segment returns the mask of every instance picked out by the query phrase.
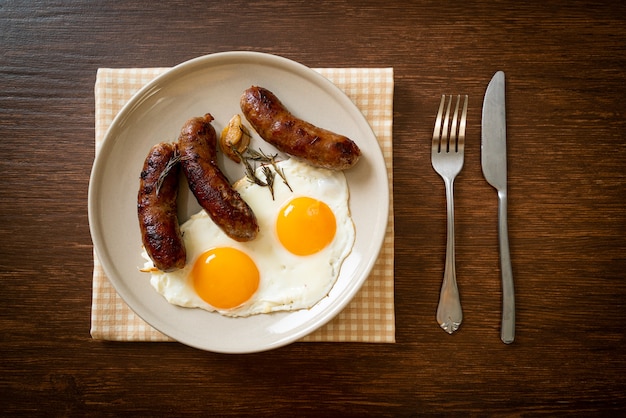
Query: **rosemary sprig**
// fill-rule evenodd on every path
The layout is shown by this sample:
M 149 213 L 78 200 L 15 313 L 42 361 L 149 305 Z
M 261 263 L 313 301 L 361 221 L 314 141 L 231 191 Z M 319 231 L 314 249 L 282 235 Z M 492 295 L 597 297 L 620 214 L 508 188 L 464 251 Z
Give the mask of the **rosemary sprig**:
M 246 176 L 249 181 L 262 187 L 267 187 L 268 185 L 256 176 L 256 171 L 250 162 L 251 158 L 247 155 L 247 151 L 244 155 L 234 148 L 231 150 L 239 157 L 241 161 L 244 165 Z
M 259 151 L 249 150 L 248 151 L 252 156 L 252 158 L 258 161 L 262 161 L 262 162 L 271 164 L 274 169 L 275 173 L 279 175 L 283 181 L 284 184 L 288 187 L 291 192 L 293 191 L 287 180 L 283 169 L 279 168 L 277 164 L 277 160 L 278 154 L 267 155 L 263 150 L 259 149 Z
M 170 172 L 182 159 L 177 147 L 172 156 L 161 173 L 160 173 L 156 183 L 156 196 L 158 197 L 161 188 L 165 179 Z
M 283 182 L 288 188 L 292 193 L 293 191 L 286 178 L 286 176 L 283 169 L 278 167 L 274 158 L 273 157 L 271 163 L 274 168 L 275 172 L 280 176 L 283 181 Z
M 262 167 L 262 171 L 265 177 L 267 186 L 269 188 L 272 198 L 273 201 L 274 199 L 274 178 L 275 174 L 267 165 L 263 165 Z
M 278 174 L 281 178 L 284 184 L 288 187 L 290 191 L 293 191 L 286 178 L 284 171 L 278 167 L 277 162 L 278 154 L 267 155 L 262 149 L 257 150 L 247 149 L 243 154 L 233 148 L 233 152 L 238 156 L 244 165 L 247 179 L 251 182 L 260 186 L 269 188 L 274 201 L 274 183 L 275 175 Z M 265 179 L 265 181 L 261 180 L 256 174 L 256 169 L 249 161 L 260 162 Z M 273 171 L 269 168 L 269 164 L 273 167 Z
M 255 161 L 261 162 L 264 163 L 270 163 L 272 159 L 277 157 L 279 155 L 277 154 L 271 155 L 267 155 L 263 150 L 259 148 L 259 151 L 258 151 L 251 149 L 247 149 L 246 152 L 246 157 Z

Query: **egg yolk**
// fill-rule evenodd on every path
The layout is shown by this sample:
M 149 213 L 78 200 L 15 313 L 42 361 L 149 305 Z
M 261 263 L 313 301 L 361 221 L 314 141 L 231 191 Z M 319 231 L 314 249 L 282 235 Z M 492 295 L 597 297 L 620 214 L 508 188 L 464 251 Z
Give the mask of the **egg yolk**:
M 304 256 L 317 253 L 331 243 L 334 238 L 336 230 L 336 222 L 334 214 L 327 204 L 318 200 L 308 197 L 299 197 L 291 200 L 280 210 L 276 224 L 277 233 L 279 240 L 286 249 L 295 255 Z
M 229 309 L 237 307 L 251 298 L 259 286 L 260 276 L 258 269 L 253 260 L 246 254 L 234 248 L 222 247 L 209 250 L 200 255 L 194 263 L 191 274 L 196 293 L 205 301 L 217 309 Z

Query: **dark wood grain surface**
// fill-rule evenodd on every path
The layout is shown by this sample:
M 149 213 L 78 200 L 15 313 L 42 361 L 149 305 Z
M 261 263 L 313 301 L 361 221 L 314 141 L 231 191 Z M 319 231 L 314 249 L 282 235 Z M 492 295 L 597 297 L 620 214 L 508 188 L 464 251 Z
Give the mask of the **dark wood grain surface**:
M 329 1 L 315 2 L 265 1 L 165 2 L 59 2 L 0 1 L 0 302 L 0 411 L 2 415 L 66 416 L 136 414 L 143 415 L 365 416 L 454 415 L 611 415 L 626 411 L 626 254 L 626 119 L 626 4 L 613 1 L 477 1 L 457 2 Z M 395 72 L 394 141 L 396 344 L 297 343 L 269 352 L 246 355 L 224 355 L 196 350 L 177 343 L 105 343 L 90 339 L 92 248 L 87 216 L 87 191 L 94 152 L 94 84 L 97 67 L 168 67 L 201 55 L 230 50 L 251 50 L 281 55 L 312 67 L 393 67 Z M 456 183 L 457 270 L 465 317 L 461 330 L 451 337 L 438 328 L 434 318 L 442 275 L 445 245 L 445 199 L 443 182 L 431 167 L 429 141 L 441 93 L 467 93 L 470 99 L 465 166 Z M 480 166 L 480 126 L 482 98 L 489 79 L 497 69 L 507 73 L 510 242 L 517 296 L 517 336 L 512 346 L 501 344 L 499 337 L 500 296 L 496 192 L 484 181 Z

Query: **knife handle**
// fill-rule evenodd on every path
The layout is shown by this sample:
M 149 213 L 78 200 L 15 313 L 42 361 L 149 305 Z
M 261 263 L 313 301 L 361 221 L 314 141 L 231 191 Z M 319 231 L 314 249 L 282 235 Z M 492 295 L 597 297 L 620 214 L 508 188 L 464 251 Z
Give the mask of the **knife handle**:
M 509 248 L 508 231 L 507 208 L 507 195 L 506 191 L 498 191 L 498 196 L 499 202 L 498 207 L 500 262 L 501 266 L 502 286 L 502 308 L 501 331 L 501 340 L 508 345 L 514 341 L 515 331 L 515 299 L 513 278 Z

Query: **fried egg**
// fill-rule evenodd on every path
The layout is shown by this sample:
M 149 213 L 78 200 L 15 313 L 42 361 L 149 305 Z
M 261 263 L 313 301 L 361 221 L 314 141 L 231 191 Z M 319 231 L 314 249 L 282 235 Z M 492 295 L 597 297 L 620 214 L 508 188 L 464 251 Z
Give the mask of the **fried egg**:
M 275 176 L 273 197 L 269 189 L 248 181 L 245 177 L 235 183 L 234 187 L 253 210 L 259 224 L 259 234 L 255 240 L 247 242 L 235 242 L 220 230 L 203 209 L 181 225 L 188 261 L 184 268 L 173 272 L 163 272 L 156 269 L 144 250 L 145 269 L 151 272 L 150 283 L 169 303 L 190 308 L 199 308 L 233 317 L 305 309 L 309 308 L 327 296 L 339 276 L 341 265 L 352 249 L 355 239 L 355 229 L 349 211 L 349 190 L 343 172 L 316 168 L 295 159 L 289 159 L 276 163 L 277 169 L 282 171 L 289 185 L 283 182 L 280 176 Z M 256 171 L 259 178 L 264 178 L 259 167 Z

